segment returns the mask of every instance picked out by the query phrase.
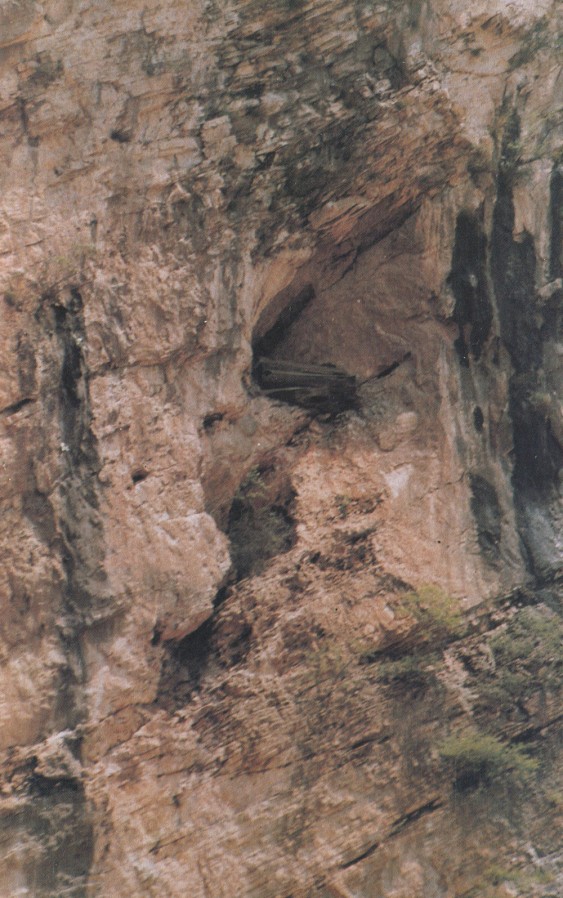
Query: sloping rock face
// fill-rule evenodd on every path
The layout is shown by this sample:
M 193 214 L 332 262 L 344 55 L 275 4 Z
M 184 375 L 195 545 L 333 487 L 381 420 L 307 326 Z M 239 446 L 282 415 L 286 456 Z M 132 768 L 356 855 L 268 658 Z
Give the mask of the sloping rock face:
M 560 778 L 562 351 L 563 222 L 561 12 L 558 2 L 353 2 L 349 0 L 248 0 L 98 4 L 24 1 L 0 10 L 1 296 L 0 436 L 2 491 L 0 782 L 2 896 L 257 898 L 462 898 L 561 895 L 557 834 L 563 809 Z M 355 376 L 355 407 L 319 410 L 270 398 L 252 375 L 261 356 Z

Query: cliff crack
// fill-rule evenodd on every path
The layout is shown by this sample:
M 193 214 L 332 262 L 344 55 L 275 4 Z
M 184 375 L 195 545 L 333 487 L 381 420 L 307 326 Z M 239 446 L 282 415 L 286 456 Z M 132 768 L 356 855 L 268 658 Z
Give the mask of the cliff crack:
M 376 851 L 381 842 L 377 841 L 370 845 L 363 851 L 358 855 L 350 860 L 341 864 L 339 869 L 347 869 L 356 864 L 364 860 L 370 856 Z
M 388 838 L 392 838 L 401 832 L 409 825 L 415 822 L 424 816 L 437 810 L 442 807 L 443 803 L 438 797 L 433 799 L 405 814 L 393 822 Z
M 28 398 L 24 398 L 9 405 L 0 410 L 0 416 L 4 417 L 8 417 L 12 415 L 17 413 L 28 405 L 34 402 L 35 400 Z

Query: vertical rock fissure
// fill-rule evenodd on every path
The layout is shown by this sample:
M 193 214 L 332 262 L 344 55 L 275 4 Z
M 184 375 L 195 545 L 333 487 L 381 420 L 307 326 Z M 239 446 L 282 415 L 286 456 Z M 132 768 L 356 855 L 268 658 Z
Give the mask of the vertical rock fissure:
M 63 564 L 67 579 L 65 592 L 69 611 L 86 619 L 95 614 L 97 601 L 94 585 L 101 577 L 101 562 L 103 558 L 103 545 L 97 495 L 94 483 L 100 467 L 95 437 L 92 432 L 88 387 L 88 376 L 82 346 L 85 338 L 81 296 L 78 290 L 71 290 L 69 303 L 54 305 L 55 330 L 62 358 L 59 389 L 58 409 L 64 472 L 60 485 L 63 513 L 60 523 L 63 542 Z
M 487 280 L 487 252 L 486 239 L 480 222 L 473 215 L 464 212 L 459 215 L 456 225 L 455 239 L 451 270 L 448 280 L 455 298 L 453 317 L 459 328 L 459 336 L 455 344 L 461 364 L 469 366 L 469 350 L 476 361 L 480 358 L 485 343 L 490 333 L 493 315 Z
M 103 540 L 94 479 L 100 468 L 95 438 L 92 432 L 88 390 L 88 378 L 83 349 L 85 337 L 81 294 L 72 287 L 64 304 L 57 296 L 45 318 L 41 319 L 52 339 L 48 355 L 48 370 L 54 364 L 59 368 L 58 389 L 54 395 L 48 387 L 43 396 L 47 420 L 56 420 L 59 434 L 60 466 L 56 498 L 49 500 L 50 545 L 60 553 L 63 575 L 58 632 L 64 661 L 60 669 L 53 720 L 56 731 L 73 732 L 87 717 L 84 689 L 86 676 L 82 645 L 83 631 L 96 616 L 99 604 L 96 588 L 102 580 Z M 74 772 L 67 776 L 31 777 L 28 784 L 29 795 L 24 822 L 25 829 L 42 847 L 28 868 L 29 880 L 37 895 L 65 894 L 77 898 L 84 898 L 93 854 L 93 826 L 84 787 L 79 775 Z M 72 755 L 80 762 L 80 737 L 66 740 Z
M 93 828 L 82 783 L 75 779 L 46 779 L 31 777 L 28 800 L 23 812 L 21 824 L 26 834 L 39 842 L 43 850 L 28 866 L 28 881 L 33 894 L 39 898 L 52 898 L 63 894 L 72 898 L 86 898 L 86 885 L 93 854 Z
M 549 307 L 538 308 L 535 295 L 536 255 L 533 237 L 528 232 L 515 236 L 514 182 L 518 174 L 520 126 L 518 113 L 514 109 L 509 117 L 503 136 L 497 180 L 497 194 L 493 215 L 490 264 L 492 280 L 499 314 L 500 336 L 511 360 L 512 370 L 509 387 L 509 408 L 513 429 L 514 461 L 512 480 L 519 531 L 526 550 L 530 571 L 541 581 L 551 579 L 560 561 L 557 556 L 557 524 L 553 516 L 553 504 L 557 494 L 559 472 L 563 459 L 561 447 L 554 437 L 543 399 L 546 390 L 543 347 Z M 553 270 L 558 253 L 553 247 L 559 239 L 560 217 L 553 214 L 553 197 L 559 188 L 556 178 L 552 183 L 552 240 L 551 263 Z
M 552 281 L 562 277 L 563 271 L 563 171 L 560 166 L 555 165 L 552 174 L 550 184 L 550 219 L 551 229 L 550 252 L 550 277 Z

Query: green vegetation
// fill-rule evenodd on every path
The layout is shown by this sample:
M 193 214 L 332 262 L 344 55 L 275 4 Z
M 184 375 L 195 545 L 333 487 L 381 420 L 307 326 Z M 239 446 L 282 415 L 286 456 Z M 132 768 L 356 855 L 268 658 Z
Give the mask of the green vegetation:
M 306 650 L 304 661 L 306 669 L 306 678 L 317 686 L 323 683 L 329 683 L 332 687 L 336 681 L 345 680 L 347 671 L 350 661 L 343 646 L 327 641 Z
M 522 150 L 520 120 L 517 111 L 513 108 L 509 109 L 505 109 L 506 119 L 500 148 L 499 167 L 499 174 L 503 176 L 505 184 L 511 184 L 513 180 L 516 170 L 521 160 Z
M 250 468 L 245 478 L 241 483 L 234 498 L 239 501 L 255 502 L 266 497 L 268 492 L 263 471 L 257 466 Z
M 432 585 L 424 585 L 415 591 L 406 593 L 402 598 L 401 605 L 404 611 L 414 618 L 424 635 L 434 640 L 443 641 L 462 635 L 464 631 L 464 624 L 458 601 L 448 595 L 439 587 Z
M 458 601 L 435 585 L 423 585 L 415 591 L 409 591 L 401 596 L 397 609 L 399 617 L 407 618 L 413 624 L 401 641 L 385 650 L 371 652 L 363 650 L 360 655 L 360 662 L 364 664 L 378 663 L 377 678 L 386 685 L 400 685 L 413 689 L 425 688 L 436 680 L 436 670 L 441 664 L 440 651 L 449 641 L 464 634 L 465 627 Z
M 545 796 L 546 799 L 551 808 L 555 809 L 557 813 L 563 813 L 563 791 L 554 790 L 550 790 Z
M 439 748 L 440 754 L 453 770 L 455 777 L 454 784 L 457 788 L 464 789 L 490 783 L 495 780 L 508 777 L 515 782 L 525 783 L 537 767 L 537 761 L 529 757 L 522 747 L 504 743 L 495 736 L 480 733 L 475 730 L 458 735 L 454 735 L 443 742 Z
M 550 884 L 555 878 L 553 872 L 545 869 L 537 869 L 530 871 L 505 867 L 494 862 L 485 869 L 482 876 L 468 894 L 466 898 L 496 898 L 507 894 L 504 889 L 500 890 L 497 889 L 508 882 L 519 889 L 521 894 L 530 890 L 534 895 L 536 886 Z
M 493 885 L 499 885 L 511 879 L 511 874 L 510 870 L 497 864 L 492 864 L 486 868 L 483 875 L 483 879 L 487 882 Z
M 481 700 L 487 706 L 498 708 L 505 711 L 537 692 L 557 692 L 561 687 L 563 664 L 563 622 L 558 615 L 544 608 L 528 607 L 516 613 L 504 630 L 490 640 L 496 671 L 494 675 L 480 687 Z
M 344 520 L 355 514 L 369 514 L 375 510 L 382 500 L 381 494 L 372 494 L 369 496 L 352 496 L 345 494 L 336 494 L 334 498 L 335 504 L 339 517 Z

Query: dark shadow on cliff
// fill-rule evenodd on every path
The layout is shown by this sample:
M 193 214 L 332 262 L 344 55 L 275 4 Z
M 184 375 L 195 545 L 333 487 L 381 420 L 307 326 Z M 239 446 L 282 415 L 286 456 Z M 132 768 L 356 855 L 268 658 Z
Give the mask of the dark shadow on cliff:
M 516 238 L 513 233 L 515 223 L 514 184 L 518 174 L 520 125 L 517 113 L 514 109 L 509 116 L 503 139 L 497 181 L 497 196 L 493 214 L 491 245 L 491 273 L 499 314 L 501 339 L 509 354 L 512 365 L 509 393 L 509 408 L 513 426 L 514 455 L 513 486 L 520 535 L 526 550 L 531 571 L 541 582 L 555 578 L 562 561 L 558 547 L 558 534 L 561 523 L 557 516 L 560 471 L 563 463 L 563 450 L 555 435 L 546 402 L 549 398 L 550 388 L 544 368 L 545 344 L 561 332 L 561 295 L 556 294 L 541 307 L 536 300 L 536 253 L 532 236 L 525 232 Z M 561 213 L 561 178 L 553 176 L 552 181 L 552 222 L 551 275 L 560 277 Z

